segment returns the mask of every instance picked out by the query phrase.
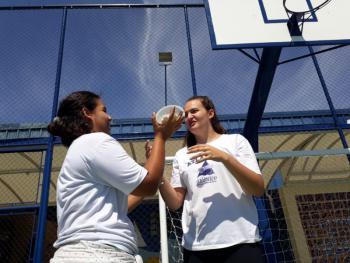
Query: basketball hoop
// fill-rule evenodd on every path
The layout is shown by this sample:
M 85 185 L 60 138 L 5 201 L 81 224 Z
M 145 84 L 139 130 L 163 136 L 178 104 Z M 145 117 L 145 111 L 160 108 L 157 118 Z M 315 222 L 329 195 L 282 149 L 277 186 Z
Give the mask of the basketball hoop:
M 311 16 L 315 15 L 316 12 L 331 2 L 333 0 L 325 0 L 325 1 L 314 8 L 304 11 L 294 11 L 287 8 L 286 3 L 287 0 L 283 0 L 283 6 L 289 18 L 287 24 L 289 31 L 290 35 L 293 36 L 302 36 L 304 22 L 308 20 Z

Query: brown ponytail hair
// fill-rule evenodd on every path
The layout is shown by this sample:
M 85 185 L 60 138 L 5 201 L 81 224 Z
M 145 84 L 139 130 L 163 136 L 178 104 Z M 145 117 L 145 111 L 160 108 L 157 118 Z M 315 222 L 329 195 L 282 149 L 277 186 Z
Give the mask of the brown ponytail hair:
M 57 115 L 51 123 L 47 127 L 48 132 L 55 136 L 60 136 L 63 146 L 69 147 L 74 140 L 80 136 L 84 134 L 91 133 L 92 128 L 92 124 L 85 118 L 83 112 L 83 108 L 93 111 L 97 105 L 97 101 L 100 97 L 94 93 L 89 91 L 78 91 L 72 93 L 63 99 L 60 103 Z

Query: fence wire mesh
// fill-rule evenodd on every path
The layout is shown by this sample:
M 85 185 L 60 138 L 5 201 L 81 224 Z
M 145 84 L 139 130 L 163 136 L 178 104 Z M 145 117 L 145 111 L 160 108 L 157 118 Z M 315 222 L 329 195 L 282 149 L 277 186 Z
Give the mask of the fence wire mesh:
M 162 7 L 151 5 L 133 5 L 115 8 L 46 8 L 15 10 L 0 10 L 0 35 L 5 36 L 0 43 L 0 234 L 0 262 L 33 262 L 35 249 L 42 248 L 43 262 L 48 262 L 55 250 L 53 244 L 57 237 L 56 204 L 56 181 L 67 150 L 58 143 L 53 148 L 52 165 L 46 176 L 50 176 L 47 213 L 45 224 L 45 236 L 38 236 L 38 214 L 44 209 L 41 205 L 43 179 L 49 142 L 46 126 L 55 110 L 54 94 L 57 90 L 59 100 L 75 90 L 91 90 L 101 95 L 112 118 L 112 135 L 121 141 L 128 154 L 141 164 L 145 163 L 144 150 L 145 138 L 152 138 L 151 113 L 168 103 L 182 105 L 192 95 L 207 95 L 213 99 L 222 123 L 229 133 L 242 133 L 263 50 L 212 50 L 204 5 L 189 5 Z M 266 185 L 266 196 L 257 200 L 260 217 L 260 231 L 264 238 L 265 254 L 269 262 L 349 262 L 349 162 L 346 155 L 329 157 L 305 157 L 259 161 Z M 350 56 L 349 45 L 316 55 L 334 110 L 330 106 L 311 56 L 289 62 L 294 57 L 309 55 L 310 51 L 307 47 L 283 48 L 260 127 L 259 152 L 267 152 L 332 149 L 345 148 L 339 134 L 343 132 L 345 142 L 349 145 L 350 96 L 348 67 Z M 138 235 L 138 245 L 145 263 L 158 262 L 160 257 L 160 237 L 157 196 L 143 202 L 130 216 Z M 168 212 L 169 262 L 181 262 L 181 221 L 179 212 Z M 174 139 L 167 143 L 167 156 L 173 156 L 183 145 L 182 140 Z M 173 60 L 166 68 L 158 62 L 159 52 L 172 52 Z M 67 15 L 65 32 L 62 25 L 65 11 Z M 165 173 L 170 176 L 171 165 L 167 165 Z M 321 46 L 313 49 L 319 51 L 329 47 Z M 298 237 L 305 248 L 298 246 Z M 186 132 L 184 126 L 178 137 Z M 44 240 L 41 248 L 39 237 Z M 61 46 L 63 54 L 58 54 Z

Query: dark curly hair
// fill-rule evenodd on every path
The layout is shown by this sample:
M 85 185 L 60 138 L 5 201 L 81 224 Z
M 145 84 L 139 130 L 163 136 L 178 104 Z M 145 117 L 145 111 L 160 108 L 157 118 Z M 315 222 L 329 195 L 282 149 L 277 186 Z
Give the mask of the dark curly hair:
M 217 116 L 216 111 L 214 104 L 210 98 L 206 96 L 194 96 L 189 98 L 186 102 L 186 103 L 193 100 L 199 100 L 206 110 L 208 111 L 213 108 L 214 114 L 214 115 L 212 119 L 211 118 L 211 123 L 214 130 L 216 132 L 219 134 L 224 134 L 227 132 L 226 131 L 220 123 Z M 189 131 L 188 130 L 185 139 L 185 144 L 189 147 L 190 147 L 197 144 L 197 142 L 195 136 Z
M 49 133 L 55 136 L 60 136 L 63 146 L 69 147 L 74 140 L 80 136 L 84 134 L 90 133 L 92 129 L 92 124 L 84 116 L 83 111 L 83 107 L 92 112 L 97 106 L 97 100 L 101 97 L 90 91 L 78 91 L 72 93 L 63 99 L 60 103 L 57 115 L 52 122 L 48 125 L 47 129 Z

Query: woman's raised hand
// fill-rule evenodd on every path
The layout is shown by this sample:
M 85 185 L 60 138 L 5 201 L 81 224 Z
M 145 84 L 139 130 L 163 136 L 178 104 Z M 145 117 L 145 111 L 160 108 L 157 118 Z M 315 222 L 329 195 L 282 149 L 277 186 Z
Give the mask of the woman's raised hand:
M 178 115 L 175 114 L 175 106 L 168 118 L 164 118 L 161 124 L 156 121 L 156 115 L 154 112 L 152 115 L 152 121 L 155 134 L 161 134 L 164 140 L 165 139 L 166 140 L 171 137 L 171 136 L 174 132 L 180 128 L 183 120 L 183 112 Z

